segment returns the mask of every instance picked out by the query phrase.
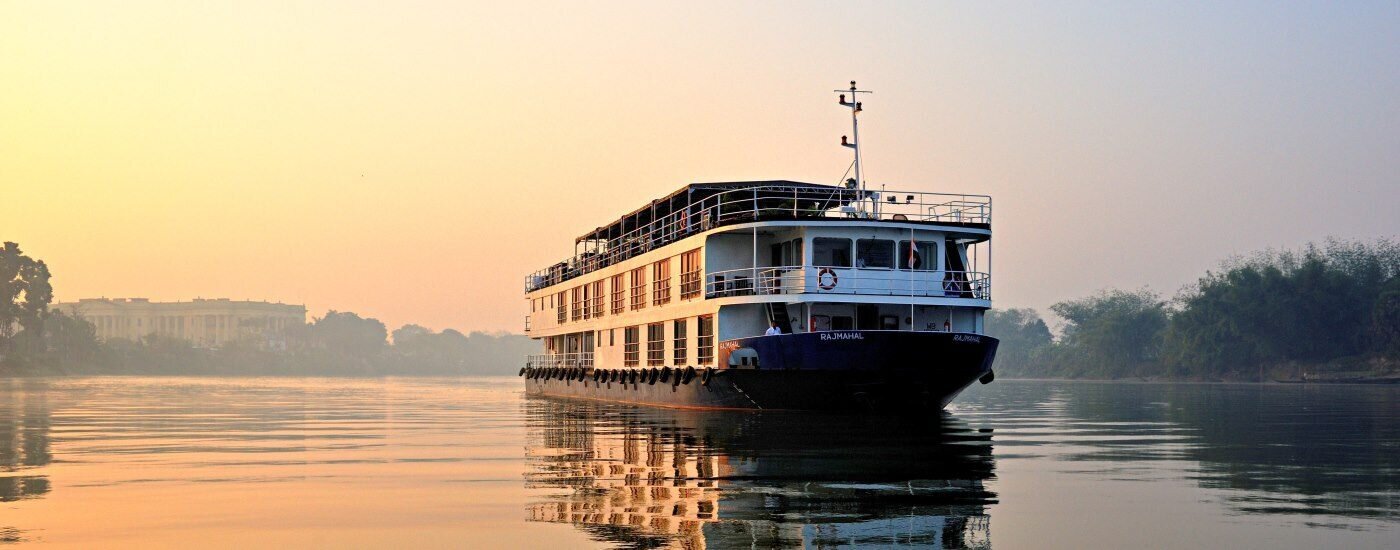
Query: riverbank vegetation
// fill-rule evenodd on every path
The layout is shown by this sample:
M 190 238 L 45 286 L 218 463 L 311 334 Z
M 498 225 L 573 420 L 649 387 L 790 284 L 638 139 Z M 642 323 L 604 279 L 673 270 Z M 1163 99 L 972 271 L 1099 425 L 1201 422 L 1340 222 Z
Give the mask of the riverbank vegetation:
M 1221 380 L 1345 380 L 1400 376 L 1400 244 L 1385 239 L 1370 243 L 1331 240 L 1294 251 L 1270 251 L 1228 261 L 1169 301 L 1149 290 L 1106 290 L 1091 296 L 1054 304 L 1050 309 L 1063 323 L 1056 338 L 1038 312 L 1026 309 L 992 310 L 986 318 L 986 332 L 1003 340 L 996 359 L 999 374 L 1014 377 L 1079 378 L 1143 378 Z

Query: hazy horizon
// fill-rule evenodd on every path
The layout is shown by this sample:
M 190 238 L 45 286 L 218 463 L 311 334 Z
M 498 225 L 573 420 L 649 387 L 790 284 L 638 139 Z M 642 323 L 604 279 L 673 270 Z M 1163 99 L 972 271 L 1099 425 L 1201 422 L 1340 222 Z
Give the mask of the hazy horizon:
M 830 91 L 853 79 L 872 90 L 861 122 L 869 182 L 901 190 L 980 193 L 994 196 L 994 305 L 1041 308 L 1106 287 L 1150 287 L 1168 296 L 1232 255 L 1337 237 L 1368 240 L 1400 234 L 1400 2 L 1122 5 L 818 4 L 597 5 L 411 3 L 388 5 L 242 2 L 222 5 L 128 2 L 117 4 L 6 3 L 0 15 L 0 235 L 52 267 L 57 302 L 105 296 L 177 300 L 218 297 L 304 303 L 314 316 L 333 309 L 379 318 L 392 329 L 411 322 L 437 329 L 521 332 L 524 275 L 569 256 L 574 238 L 689 182 L 776 179 L 835 183 L 851 160 L 838 141 L 850 122 Z

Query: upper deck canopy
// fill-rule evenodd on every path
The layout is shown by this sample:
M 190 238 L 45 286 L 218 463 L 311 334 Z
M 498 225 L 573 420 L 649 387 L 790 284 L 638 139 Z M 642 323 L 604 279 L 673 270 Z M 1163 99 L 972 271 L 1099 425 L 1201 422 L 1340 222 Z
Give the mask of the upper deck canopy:
M 990 197 L 983 195 L 946 194 L 896 191 L 863 191 L 846 187 L 781 180 L 736 182 L 693 183 L 577 238 L 575 256 L 527 277 L 527 291 L 545 287 L 619 262 L 697 233 L 723 226 L 758 221 L 791 220 L 813 220 L 867 222 L 882 221 L 929 224 L 985 230 L 990 228 Z
M 721 195 L 728 195 L 723 202 L 749 201 L 756 211 L 771 211 L 783 204 L 789 211 L 796 202 L 798 212 L 816 212 L 846 206 L 872 194 L 842 187 L 785 180 L 763 180 L 761 181 L 692 183 L 625 215 L 616 221 L 577 238 L 576 242 L 595 240 L 605 241 L 620 237 L 637 229 L 686 211 L 694 212 L 714 204 L 713 199 Z

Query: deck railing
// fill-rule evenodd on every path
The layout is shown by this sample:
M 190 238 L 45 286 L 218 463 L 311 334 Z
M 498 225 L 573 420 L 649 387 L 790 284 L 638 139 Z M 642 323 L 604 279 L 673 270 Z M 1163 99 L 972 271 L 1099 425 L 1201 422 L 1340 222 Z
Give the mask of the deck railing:
M 526 292 L 546 287 L 614 264 L 692 235 L 720 226 L 756 221 L 807 219 L 861 219 L 887 221 L 910 221 L 970 224 L 989 224 L 991 220 L 991 200 L 989 196 L 979 195 L 894 191 L 864 192 L 842 188 L 820 189 L 805 186 L 772 185 L 751 187 L 720 192 L 697 201 L 686 208 L 660 218 L 618 237 L 605 241 L 592 241 L 589 249 L 569 259 L 526 276 Z
M 550 354 L 534 354 L 526 356 L 526 366 L 533 368 L 588 368 L 593 366 L 594 358 L 593 352 L 580 352 L 576 353 Z
M 990 275 L 985 272 L 900 270 L 884 268 L 859 268 L 832 266 L 782 266 L 776 267 L 744 268 L 707 273 L 705 291 L 708 298 L 770 294 L 819 294 L 963 298 L 990 300 Z

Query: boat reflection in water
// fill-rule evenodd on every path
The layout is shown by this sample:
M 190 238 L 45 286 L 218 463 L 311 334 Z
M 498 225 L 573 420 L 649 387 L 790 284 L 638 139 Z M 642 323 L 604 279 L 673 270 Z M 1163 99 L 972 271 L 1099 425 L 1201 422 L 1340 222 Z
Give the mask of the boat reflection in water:
M 990 431 L 975 431 L 953 417 L 941 416 L 916 425 L 889 418 L 827 416 L 804 413 L 703 412 L 667 410 L 608 403 L 535 399 L 527 401 L 527 488 L 565 490 L 561 495 L 529 506 L 528 520 L 573 524 L 600 542 L 642 547 L 669 546 L 688 548 L 743 546 L 858 544 L 941 546 L 951 548 L 990 547 L 990 525 L 984 508 L 996 499 L 983 485 L 994 473 Z

